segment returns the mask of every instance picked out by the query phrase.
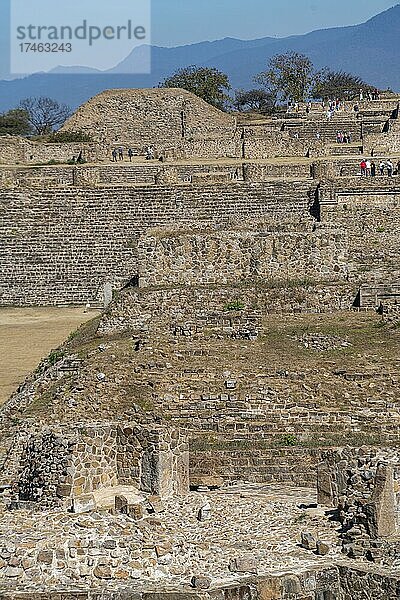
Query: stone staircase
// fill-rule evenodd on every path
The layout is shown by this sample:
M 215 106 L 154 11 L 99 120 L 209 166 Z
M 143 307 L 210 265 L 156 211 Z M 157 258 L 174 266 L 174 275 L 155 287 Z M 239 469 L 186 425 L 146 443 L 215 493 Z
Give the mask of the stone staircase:
M 357 145 L 351 144 L 341 144 L 337 143 L 336 145 L 329 145 L 329 155 L 334 156 L 348 156 L 361 155 L 363 151 L 363 146 L 358 144 Z
M 337 132 L 342 131 L 350 133 L 352 137 L 353 142 L 361 142 L 361 120 L 351 116 L 345 116 L 339 113 L 334 115 L 332 120 L 328 121 L 326 117 L 322 118 L 310 118 L 306 120 L 302 119 L 283 121 L 282 128 L 283 131 L 288 131 L 293 135 L 297 133 L 300 139 L 315 140 L 318 134 L 320 134 L 320 139 L 325 142 L 332 143 L 336 141 Z

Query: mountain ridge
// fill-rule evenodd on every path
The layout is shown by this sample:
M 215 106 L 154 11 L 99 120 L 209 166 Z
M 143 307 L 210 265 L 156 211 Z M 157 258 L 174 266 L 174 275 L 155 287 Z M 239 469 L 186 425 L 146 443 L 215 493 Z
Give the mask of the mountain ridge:
M 279 38 L 269 37 L 247 40 L 230 37 L 169 48 L 158 46 L 151 46 L 152 62 L 152 72 L 148 75 L 135 75 L 130 72 L 131 65 L 138 61 L 138 53 L 146 51 L 143 47 L 136 48 L 117 66 L 105 72 L 97 72 L 81 65 L 82 74 L 71 74 L 66 67 L 55 67 L 52 74 L 40 73 L 17 79 L 0 81 L 0 112 L 15 107 L 24 97 L 44 95 L 69 104 L 73 109 L 103 90 L 109 88 L 154 87 L 179 68 L 194 65 L 219 68 L 229 76 L 234 89 L 254 87 L 253 79 L 256 74 L 266 68 L 268 61 L 274 54 L 292 51 L 307 54 L 317 68 L 327 67 L 348 71 L 383 89 L 389 87 L 400 92 L 400 72 L 395 67 L 400 57 L 398 34 L 400 30 L 400 3 L 358 25 L 315 30 L 305 34 Z

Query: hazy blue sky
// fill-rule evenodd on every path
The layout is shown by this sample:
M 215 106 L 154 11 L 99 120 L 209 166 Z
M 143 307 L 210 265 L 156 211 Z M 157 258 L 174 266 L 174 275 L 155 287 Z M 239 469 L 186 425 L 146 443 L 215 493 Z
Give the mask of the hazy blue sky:
M 209 0 L 152 0 L 152 43 L 158 45 L 173 46 L 207 40 L 212 40 L 230 36 L 245 39 L 273 36 L 281 37 L 296 34 L 300 34 L 321 28 L 358 24 L 398 3 L 394 0 Z M 85 19 L 85 7 L 95 7 L 116 12 L 119 4 L 126 4 L 129 0 L 69 0 L 58 4 L 63 21 L 68 22 L 68 18 L 78 15 Z M 9 0 L 0 0 L 0 79 L 8 74 L 9 56 L 8 48 L 9 12 Z M 27 5 L 38 5 L 39 0 L 26 0 Z M 142 0 L 131 0 L 133 6 Z
M 396 0 L 153 0 L 153 43 L 160 45 L 176 45 L 225 37 L 236 37 L 244 39 L 251 39 L 268 36 L 285 36 L 304 33 L 321 28 L 358 24 L 383 11 L 397 4 Z

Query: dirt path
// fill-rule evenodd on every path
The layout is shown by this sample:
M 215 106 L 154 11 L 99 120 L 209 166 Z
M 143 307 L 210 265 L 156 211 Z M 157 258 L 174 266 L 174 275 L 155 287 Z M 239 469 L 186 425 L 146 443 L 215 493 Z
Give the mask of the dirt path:
M 82 323 L 96 316 L 96 312 L 83 313 L 83 308 L 64 309 L 52 308 L 0 308 L 0 406 L 24 379 L 27 374 L 36 367 L 41 358 L 47 355 L 51 349 L 56 347 L 73 331 Z

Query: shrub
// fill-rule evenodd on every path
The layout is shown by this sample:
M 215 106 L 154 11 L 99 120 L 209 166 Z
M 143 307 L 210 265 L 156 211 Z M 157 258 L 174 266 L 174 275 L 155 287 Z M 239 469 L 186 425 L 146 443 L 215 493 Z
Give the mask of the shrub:
M 280 437 L 278 443 L 280 446 L 291 447 L 298 446 L 300 442 L 299 441 L 297 437 L 293 434 L 285 434 Z
M 235 300 L 228 303 L 224 306 L 224 310 L 229 311 L 235 311 L 242 310 L 245 308 L 245 304 L 241 301 L 238 299 Z
M 69 131 L 59 131 L 48 136 L 45 143 L 59 143 L 82 142 L 92 142 L 93 138 L 85 132 L 81 131 Z
M 53 366 L 60 360 L 65 357 L 65 353 L 62 349 L 58 349 L 56 350 L 52 350 L 48 356 L 47 360 L 51 367 L 52 366 Z

